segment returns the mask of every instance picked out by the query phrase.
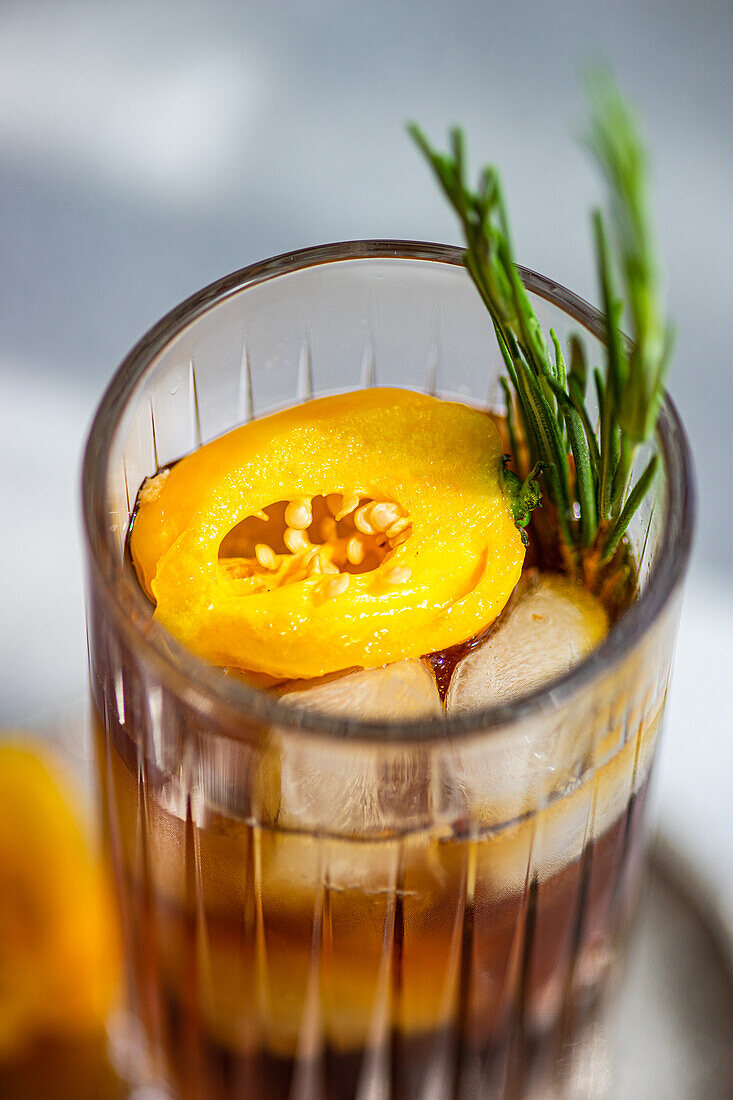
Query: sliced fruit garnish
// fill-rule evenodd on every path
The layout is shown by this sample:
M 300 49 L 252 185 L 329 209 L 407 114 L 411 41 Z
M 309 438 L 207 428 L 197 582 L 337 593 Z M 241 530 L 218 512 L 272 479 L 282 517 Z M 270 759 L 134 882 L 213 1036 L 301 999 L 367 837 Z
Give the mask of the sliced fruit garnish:
M 351 668 L 373 668 L 441 649 L 465 640 L 494 621 L 520 577 L 524 548 L 501 488 L 501 440 L 489 417 L 467 406 L 404 390 L 376 388 L 308 402 L 252 422 L 208 443 L 144 485 L 130 546 L 139 579 L 156 604 L 156 618 L 192 650 L 213 663 L 283 678 L 315 677 Z

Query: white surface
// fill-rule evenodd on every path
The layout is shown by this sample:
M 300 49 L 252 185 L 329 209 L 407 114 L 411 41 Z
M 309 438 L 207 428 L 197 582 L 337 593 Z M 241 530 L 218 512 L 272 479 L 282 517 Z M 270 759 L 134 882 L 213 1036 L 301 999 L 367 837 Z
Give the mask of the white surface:
M 592 1058 L 594 1042 L 581 1058 L 572 1097 L 581 1100 L 605 1098 L 603 1069 L 611 1067 L 609 1100 L 729 1100 L 733 1090 L 733 1051 L 730 1040 L 733 1027 L 733 992 L 729 960 L 727 967 L 697 909 L 698 898 L 679 890 L 677 880 L 670 880 L 653 860 L 619 996 L 612 1008 L 607 1036 L 600 1028 L 593 1036 L 603 1049 L 603 1038 L 610 1038 L 610 1067 L 604 1067 L 603 1057 Z
M 92 411 L 91 400 L 58 379 L 44 377 L 17 362 L 0 364 L 3 425 L 0 435 L 0 514 L 5 517 L 0 545 L 0 569 L 2 600 L 2 628 L 0 632 L 0 724 L 33 723 L 54 710 L 66 708 L 86 689 L 86 652 L 83 605 L 83 572 L 79 513 L 81 449 Z
M 733 947 L 733 711 L 731 704 L 731 686 L 733 679 L 733 592 L 729 586 L 714 583 L 699 569 L 692 575 L 684 603 L 675 668 L 668 702 L 667 723 L 656 778 L 656 805 L 661 834 L 684 855 L 701 880 L 725 923 Z

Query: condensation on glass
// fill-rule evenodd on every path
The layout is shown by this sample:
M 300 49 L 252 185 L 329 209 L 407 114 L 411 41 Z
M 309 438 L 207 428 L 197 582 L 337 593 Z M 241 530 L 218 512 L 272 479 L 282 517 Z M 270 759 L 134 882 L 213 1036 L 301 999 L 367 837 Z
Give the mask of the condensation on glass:
M 135 348 L 109 387 L 92 429 L 84 469 L 91 680 L 106 839 L 118 891 L 132 1010 L 142 1019 L 156 1073 L 187 1100 L 476 1100 L 570 1093 L 583 1031 L 594 1018 L 623 939 L 639 874 L 643 805 L 663 714 L 691 527 L 690 469 L 685 437 L 670 403 L 662 411 L 658 441 L 665 472 L 631 528 L 642 594 L 602 647 L 567 677 L 515 704 L 442 722 L 367 726 L 296 711 L 195 659 L 155 624 L 125 554 L 125 538 L 138 487 L 146 476 L 241 422 L 311 396 L 375 385 L 404 386 L 500 409 L 500 361 L 489 319 L 453 248 L 395 242 L 368 242 L 327 247 L 279 258 L 231 276 L 180 306 Z M 546 279 L 525 270 L 523 276 L 541 320 L 565 338 L 584 329 L 593 361 L 601 362 L 600 319 L 588 306 Z

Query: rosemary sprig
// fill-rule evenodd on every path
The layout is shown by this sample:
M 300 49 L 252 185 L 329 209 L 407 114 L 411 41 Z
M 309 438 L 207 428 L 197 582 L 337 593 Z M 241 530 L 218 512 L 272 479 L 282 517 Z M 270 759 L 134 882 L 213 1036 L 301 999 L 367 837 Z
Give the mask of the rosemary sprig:
M 485 167 L 473 192 L 466 182 L 465 145 L 461 129 L 452 129 L 448 154 L 434 150 L 416 123 L 408 128 L 460 220 L 465 241 L 464 263 L 490 313 L 509 381 L 502 380 L 507 406 L 507 427 L 514 463 L 525 478 L 512 482 L 505 469 L 504 484 L 523 530 L 539 495 L 531 487 L 538 477 L 554 508 L 565 565 L 594 585 L 615 553 L 633 515 L 652 485 L 659 461 L 655 455 L 634 483 L 639 448 L 652 437 L 662 400 L 672 335 L 663 315 L 649 215 L 646 152 L 632 112 L 608 75 L 596 73 L 588 83 L 590 122 L 586 144 L 599 165 L 608 188 L 612 249 L 600 210 L 593 212 L 594 241 L 605 322 L 606 370 L 592 372 L 598 413 L 595 418 L 587 404 L 589 373 L 585 348 L 578 335 L 570 338 L 568 365 L 554 330 L 545 338 L 515 265 L 506 207 L 497 169 Z M 631 341 L 619 327 L 625 314 L 630 326 Z M 616 269 L 623 289 L 623 301 L 616 293 Z
M 541 494 L 539 479 L 541 471 L 541 464 L 537 464 L 523 481 L 517 474 L 508 467 L 508 456 L 503 456 L 501 471 L 502 487 L 505 495 L 509 502 L 515 524 L 520 532 L 524 546 L 528 545 L 528 537 L 525 529 L 529 523 L 532 512 L 540 504 Z

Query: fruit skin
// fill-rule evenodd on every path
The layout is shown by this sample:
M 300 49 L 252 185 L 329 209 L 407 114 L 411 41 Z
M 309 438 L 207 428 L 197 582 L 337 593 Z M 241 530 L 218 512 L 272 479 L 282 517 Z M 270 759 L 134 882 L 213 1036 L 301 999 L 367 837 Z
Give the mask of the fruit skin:
M 55 777 L 51 766 L 36 752 L 21 743 L 0 743 L 0 1059 L 15 1053 L 39 1036 L 79 1036 L 102 1031 L 119 980 L 119 947 L 116 934 L 116 923 L 102 872 L 89 849 L 87 839 Z
M 141 582 L 156 600 L 156 618 L 193 651 L 213 663 L 288 678 L 315 677 L 351 667 L 375 667 L 446 647 L 476 634 L 498 615 L 519 578 L 525 551 L 500 487 L 501 443 L 497 430 L 484 412 L 405 390 L 375 388 L 309 402 L 252 422 L 209 443 L 176 464 L 146 501 L 144 493 L 131 536 L 131 551 Z M 336 494 L 397 503 L 409 514 L 413 534 L 372 571 L 352 575 L 346 592 L 323 600 L 323 581 L 312 577 L 255 595 L 242 595 L 217 563 L 223 537 L 244 519 L 275 502 Z M 409 579 L 390 584 L 388 579 L 397 566 Z

